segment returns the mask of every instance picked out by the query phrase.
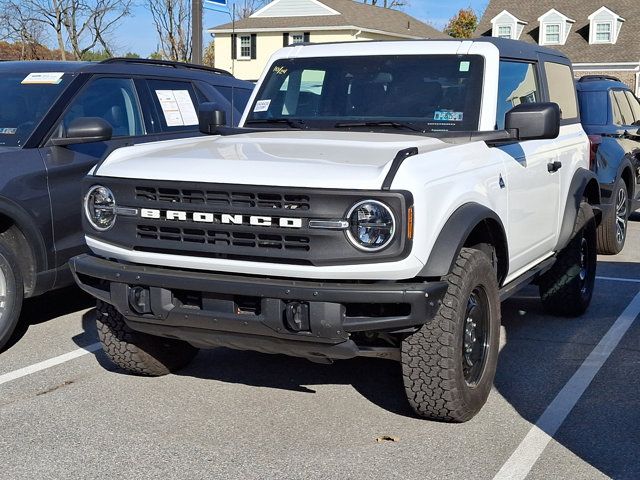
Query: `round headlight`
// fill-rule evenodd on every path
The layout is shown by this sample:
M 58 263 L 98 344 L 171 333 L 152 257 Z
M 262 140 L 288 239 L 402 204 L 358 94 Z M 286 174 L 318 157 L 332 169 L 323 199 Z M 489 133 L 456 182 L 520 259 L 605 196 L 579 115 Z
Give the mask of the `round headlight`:
M 116 208 L 115 198 L 112 192 L 109 188 L 99 185 L 95 185 L 89 189 L 85 197 L 85 215 L 92 227 L 100 231 L 106 231 L 114 225 L 116 218 L 115 208 Z
M 390 208 L 381 202 L 374 200 L 365 200 L 354 205 L 348 213 L 349 224 L 349 228 L 347 232 L 349 238 L 353 245 L 362 250 L 369 251 L 378 251 L 388 246 L 393 239 L 396 229 L 395 218 Z

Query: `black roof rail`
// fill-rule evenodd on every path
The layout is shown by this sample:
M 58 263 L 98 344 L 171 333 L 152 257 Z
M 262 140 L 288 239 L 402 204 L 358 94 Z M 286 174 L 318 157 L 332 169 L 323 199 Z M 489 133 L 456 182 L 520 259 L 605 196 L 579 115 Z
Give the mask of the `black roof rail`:
M 200 70 L 227 76 L 233 76 L 230 72 L 220 69 L 212 67 L 183 62 L 179 62 L 167 60 L 133 58 L 119 57 L 115 57 L 98 62 L 101 64 L 117 64 L 121 63 L 163 66 L 167 67 Z
M 621 82 L 621 80 L 615 76 L 607 75 L 601 74 L 603 75 L 594 74 L 590 74 L 592 75 L 587 75 L 580 77 L 578 81 L 581 82 L 593 81 L 602 80 L 610 80 L 614 81 Z

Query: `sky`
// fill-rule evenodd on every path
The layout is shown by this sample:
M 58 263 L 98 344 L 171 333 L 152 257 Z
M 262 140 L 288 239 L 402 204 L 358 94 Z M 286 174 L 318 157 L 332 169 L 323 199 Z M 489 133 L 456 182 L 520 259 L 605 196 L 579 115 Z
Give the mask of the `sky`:
M 123 54 L 127 52 L 133 52 L 145 57 L 156 51 L 158 43 L 157 36 L 150 13 L 143 5 L 145 1 L 139 1 L 141 5 L 134 8 L 133 15 L 125 20 L 114 35 L 117 54 Z M 480 14 L 487 4 L 489 0 L 410 0 L 410 5 L 403 10 L 409 14 L 438 28 L 442 28 L 453 15 L 461 8 L 471 7 Z M 231 17 L 227 14 L 204 10 L 203 26 L 206 28 L 229 22 Z M 205 33 L 203 37 L 207 44 L 210 37 Z

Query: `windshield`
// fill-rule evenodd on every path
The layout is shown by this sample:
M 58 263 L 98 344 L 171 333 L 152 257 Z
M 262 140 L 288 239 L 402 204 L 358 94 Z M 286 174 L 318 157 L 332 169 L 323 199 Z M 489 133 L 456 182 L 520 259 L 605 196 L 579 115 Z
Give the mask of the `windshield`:
M 0 109 L 0 146 L 22 147 L 28 138 L 66 86 L 71 80 L 71 76 L 54 72 L 36 73 L 31 74 L 21 73 L 0 73 L 0 90 L 3 100 Z
M 397 127 L 401 126 L 432 132 L 477 130 L 478 126 L 484 65 L 483 57 L 476 55 L 395 55 L 391 56 L 371 56 L 279 59 L 271 66 L 247 118 L 246 125 L 281 122 L 299 128 L 340 128 L 359 123 L 368 127 L 377 125 Z

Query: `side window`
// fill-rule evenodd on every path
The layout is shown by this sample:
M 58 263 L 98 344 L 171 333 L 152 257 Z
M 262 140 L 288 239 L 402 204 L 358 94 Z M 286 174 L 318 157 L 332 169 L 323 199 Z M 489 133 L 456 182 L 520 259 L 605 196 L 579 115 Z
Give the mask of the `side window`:
M 610 90 L 609 94 L 612 111 L 612 117 L 614 125 L 623 125 L 624 123 L 620 108 L 616 99 L 614 96 L 614 92 Z
M 198 130 L 198 117 L 197 113 L 198 99 L 193 86 L 190 82 L 166 80 L 148 80 L 148 85 L 150 89 L 152 100 L 154 103 L 160 119 L 160 125 L 162 132 L 194 131 Z
M 514 107 L 523 103 L 534 103 L 539 101 L 539 90 L 536 72 L 535 65 L 531 63 L 510 61 L 500 61 L 498 89 L 497 122 L 497 127 L 499 130 L 504 129 L 505 119 L 505 114 Z
M 102 118 L 111 124 L 113 131 L 113 137 L 139 136 L 145 134 L 140 108 L 133 80 L 124 78 L 110 78 L 102 77 L 94 80 L 74 99 L 64 115 L 61 122 L 64 131 L 74 119 L 85 117 L 97 117 Z
M 558 104 L 561 110 L 562 114 L 561 118 L 564 120 L 577 119 L 578 113 L 574 80 L 569 66 L 550 62 L 544 62 L 545 70 L 549 93 L 550 101 Z
M 634 124 L 638 124 L 640 121 L 640 101 L 634 96 L 632 92 L 626 91 L 625 93 L 630 104 L 632 109 L 633 113 Z
M 244 111 L 249 100 L 253 90 L 242 88 L 234 88 L 233 95 L 233 102 L 234 108 L 242 114 Z
M 633 115 L 631 107 L 623 90 L 619 90 L 613 91 L 613 95 L 619 107 L 622 118 L 622 123 L 619 125 L 630 125 L 634 123 Z

